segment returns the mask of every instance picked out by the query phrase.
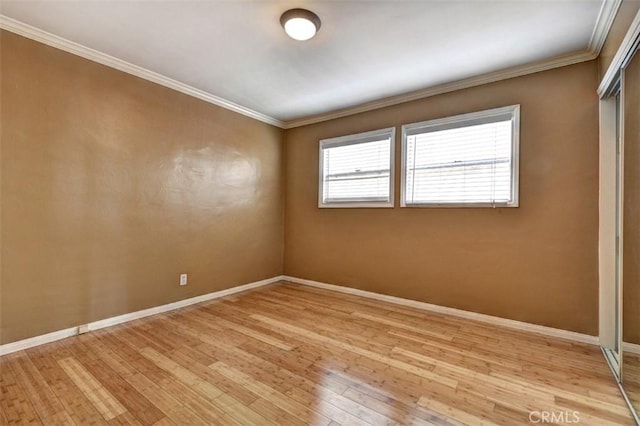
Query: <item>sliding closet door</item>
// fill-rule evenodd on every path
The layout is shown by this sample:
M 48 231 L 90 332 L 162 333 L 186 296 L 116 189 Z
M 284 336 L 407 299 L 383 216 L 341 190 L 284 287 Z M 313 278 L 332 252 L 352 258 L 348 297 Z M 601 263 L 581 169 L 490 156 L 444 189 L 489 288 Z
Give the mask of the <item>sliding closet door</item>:
M 623 95 L 621 87 L 621 73 L 618 73 L 611 81 L 600 101 L 600 130 L 599 223 L 599 269 L 600 291 L 599 297 L 600 309 L 600 342 L 607 360 L 617 380 L 621 380 L 622 354 L 622 275 L 622 230 L 623 172 L 622 138 L 623 132 Z
M 622 383 L 628 396 L 635 406 L 636 411 L 640 412 L 640 348 L 640 54 L 636 53 L 623 72 L 623 134 L 624 138 L 623 157 L 624 166 L 623 179 L 623 250 L 622 254 L 623 266 L 623 341 L 627 343 L 623 351 Z
M 618 374 L 620 370 L 619 365 L 622 361 L 620 358 L 622 351 L 623 340 L 622 333 L 622 319 L 621 310 L 622 299 L 621 294 L 623 273 L 622 272 L 622 254 L 623 214 L 623 151 L 622 143 L 623 123 L 622 89 L 620 83 L 614 96 L 615 102 L 615 146 L 616 156 L 615 175 L 616 179 L 615 188 L 615 296 L 614 304 L 615 328 L 615 337 L 613 354 L 615 359 L 618 363 Z

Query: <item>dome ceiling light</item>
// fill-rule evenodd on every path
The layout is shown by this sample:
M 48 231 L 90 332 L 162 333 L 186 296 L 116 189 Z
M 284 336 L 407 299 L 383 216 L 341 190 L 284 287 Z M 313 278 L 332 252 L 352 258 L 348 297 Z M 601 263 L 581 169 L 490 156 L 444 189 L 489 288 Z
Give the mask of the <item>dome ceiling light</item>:
M 286 33 L 292 38 L 296 40 L 302 41 L 311 39 L 321 27 L 321 19 L 314 13 L 305 9 L 296 8 L 288 10 L 281 15 L 280 22 Z

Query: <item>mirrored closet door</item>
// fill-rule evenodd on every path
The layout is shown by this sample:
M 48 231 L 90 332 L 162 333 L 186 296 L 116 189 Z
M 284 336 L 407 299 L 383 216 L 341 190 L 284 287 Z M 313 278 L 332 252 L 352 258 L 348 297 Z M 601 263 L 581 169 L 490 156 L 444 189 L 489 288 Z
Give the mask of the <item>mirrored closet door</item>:
M 640 414 L 640 56 L 636 46 L 635 53 L 624 67 L 622 73 L 623 139 L 623 172 L 622 211 L 623 215 L 622 238 L 622 331 L 623 339 L 621 377 L 622 388 L 636 412 Z
M 640 11 L 597 90 L 601 98 L 600 107 L 600 232 L 599 236 L 600 266 L 600 340 L 603 352 L 626 400 L 635 416 L 636 421 L 640 426 L 640 52 Z

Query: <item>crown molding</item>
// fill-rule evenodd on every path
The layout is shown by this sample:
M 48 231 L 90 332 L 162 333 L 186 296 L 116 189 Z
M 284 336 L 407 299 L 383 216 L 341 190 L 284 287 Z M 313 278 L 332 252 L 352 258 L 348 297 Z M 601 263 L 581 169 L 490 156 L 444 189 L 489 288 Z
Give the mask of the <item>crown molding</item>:
M 283 129 L 290 129 L 344 117 L 468 88 L 584 62 L 597 58 L 608 34 L 622 0 L 604 0 L 591 36 L 588 50 L 480 75 L 366 103 L 330 112 L 288 121 L 283 121 L 237 104 L 186 84 L 55 35 L 0 14 L 0 28 L 133 75 L 175 90 L 232 111 Z
M 597 90 L 598 95 L 602 98 L 606 96 L 610 90 L 612 90 L 619 76 L 620 69 L 626 65 L 633 55 L 634 49 L 640 46 L 640 11 L 638 11 L 616 53 L 602 79 Z
M 80 44 L 55 35 L 4 15 L 0 14 L 0 28 L 33 40 L 118 70 L 169 88 L 218 106 L 268 124 L 283 128 L 284 122 L 259 112 L 242 106 L 207 92 L 152 71 L 98 51 Z
M 566 55 L 517 67 L 510 68 L 452 82 L 434 86 L 424 89 L 363 104 L 353 107 L 343 109 L 325 114 L 285 122 L 284 129 L 290 129 L 344 117 L 365 112 L 425 98 L 495 82 L 579 63 L 597 58 L 597 53 L 590 51 L 585 51 L 577 53 Z
M 602 5 L 593 30 L 589 45 L 589 50 L 599 55 L 607 37 L 622 2 L 622 0 L 604 0 Z
M 412 101 L 464 89 L 539 72 L 592 60 L 598 57 L 610 30 L 622 0 L 603 0 L 590 40 L 588 50 L 580 52 L 561 56 L 533 63 L 497 71 L 431 87 L 424 89 L 363 104 L 327 113 L 285 122 L 284 129 L 289 129 L 317 123 Z

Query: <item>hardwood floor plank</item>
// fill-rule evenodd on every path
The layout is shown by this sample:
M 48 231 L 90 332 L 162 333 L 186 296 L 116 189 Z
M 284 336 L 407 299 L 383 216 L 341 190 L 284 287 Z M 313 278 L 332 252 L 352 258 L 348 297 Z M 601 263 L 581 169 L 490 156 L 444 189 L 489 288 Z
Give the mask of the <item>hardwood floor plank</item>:
M 162 368 L 169 372 L 179 381 L 212 403 L 220 412 L 242 424 L 270 424 L 269 421 L 236 399 L 230 396 L 212 384 L 203 380 L 197 375 L 165 356 L 150 348 L 144 348 L 141 353 Z
M 77 339 L 68 340 L 66 346 L 78 361 L 99 383 L 105 390 L 115 397 L 122 406 L 143 425 L 151 425 L 164 417 L 161 411 L 131 386 L 115 371 L 108 365 L 102 361 L 98 355 L 92 348 L 92 342 L 99 338 L 91 334 L 82 335 Z
M 330 403 L 328 399 L 339 394 L 347 388 L 334 389 L 323 381 L 319 383 L 301 375 L 296 374 L 279 364 L 275 364 L 237 348 L 227 348 L 231 355 L 225 360 L 230 364 L 234 365 L 245 374 L 251 374 L 255 381 L 261 381 L 286 395 L 294 403 L 299 403 L 318 413 L 318 419 L 326 418 L 341 422 L 346 421 L 351 424 L 359 424 L 364 423 L 349 413 Z
M 627 412 L 621 414 L 620 412 L 612 411 L 609 408 L 604 410 L 599 407 L 597 408 L 583 401 L 577 401 L 558 396 L 555 399 L 556 406 L 565 408 L 565 409 L 578 412 L 583 416 L 590 416 L 599 419 L 601 423 L 607 422 L 612 423 L 616 423 L 625 422 Z
M 8 424 L 42 424 L 41 420 L 37 414 L 32 402 L 28 394 L 21 385 L 13 372 L 9 357 L 0 357 L 0 411 L 2 411 L 2 418 L 6 420 Z
M 127 381 L 135 388 L 144 395 L 170 419 L 177 424 L 202 425 L 207 423 L 206 419 L 201 418 L 197 414 L 190 410 L 185 408 L 181 403 L 178 395 L 173 396 L 167 392 L 161 387 L 142 374 L 138 373 L 127 377 Z
M 422 397 L 418 402 L 419 405 L 456 420 L 464 424 L 484 426 L 485 425 L 496 425 L 496 423 L 470 413 L 466 410 L 459 409 L 454 405 L 452 405 L 438 401 L 438 400 L 426 397 Z
M 415 367 L 411 365 L 368 350 L 359 348 L 353 345 L 307 330 L 261 315 L 252 315 L 252 317 L 280 329 L 296 334 L 312 338 L 321 342 L 327 343 L 362 356 L 378 361 L 409 372 L 429 380 L 455 388 L 457 381 L 433 374 L 426 369 Z
M 221 390 L 209 383 L 204 381 L 196 374 L 167 357 L 161 354 L 155 350 L 149 347 L 141 350 L 140 353 L 153 362 L 161 368 L 175 376 L 179 381 L 192 388 L 198 389 L 207 399 L 213 399 L 223 394 Z
M 224 328 L 233 330 L 246 336 L 250 337 L 286 351 L 292 350 L 293 346 L 289 345 L 282 341 L 278 339 L 272 337 L 267 334 L 256 331 L 237 323 L 223 319 L 224 318 L 216 317 L 216 323 Z
M 121 414 L 110 420 L 109 419 L 109 424 L 112 425 L 129 425 L 140 426 L 141 424 L 137 419 L 128 412 L 124 412 L 126 413 Z M 154 423 L 155 424 L 158 422 Z
M 578 412 L 582 425 L 630 425 L 634 424 L 598 347 L 519 331 L 351 295 L 287 283 L 280 283 L 73 337 L 0 358 L 0 426 L 19 423 L 48 424 L 215 425 L 377 425 L 398 424 L 451 426 L 484 424 L 506 426 L 532 424 L 530 416 L 544 411 L 557 414 Z M 640 360 L 628 368 L 640 370 Z
M 32 362 L 46 382 L 59 399 L 66 411 L 76 424 L 81 425 L 85 424 L 102 425 L 107 423 L 87 397 L 73 382 L 51 355 L 51 350 L 44 346 L 32 348 L 26 351 Z
M 69 357 L 58 361 L 60 366 L 77 386 L 87 397 L 106 420 L 111 420 L 121 414 L 125 414 L 126 410 L 123 405 L 100 384 L 96 378 L 91 375 L 76 359 Z
M 171 420 L 167 417 L 164 418 L 153 424 L 153 426 L 179 426 L 180 424 L 181 423 L 176 423 Z
M 49 424 L 71 425 L 75 424 L 67 412 L 62 404 L 30 360 L 29 356 L 25 352 L 20 352 L 7 357 L 12 361 L 11 366 L 16 378 L 21 384 L 25 391 L 29 396 L 33 404 L 35 411 L 43 422 Z
M 222 362 L 216 362 L 209 367 L 237 382 L 265 400 L 269 401 L 279 408 L 292 415 L 304 423 L 310 419 L 314 419 L 318 423 L 329 424 L 329 420 L 320 415 L 313 412 L 304 405 L 292 400 L 284 394 L 268 386 L 233 368 Z
M 265 399 L 259 398 L 249 405 L 250 408 L 273 423 L 279 425 L 291 425 L 304 426 L 310 424 L 300 420 L 284 410 L 267 400 Z

